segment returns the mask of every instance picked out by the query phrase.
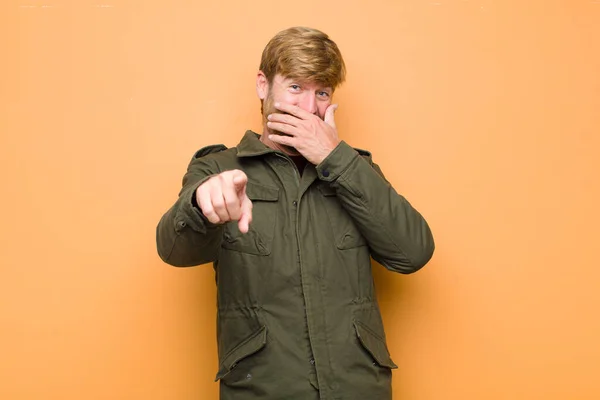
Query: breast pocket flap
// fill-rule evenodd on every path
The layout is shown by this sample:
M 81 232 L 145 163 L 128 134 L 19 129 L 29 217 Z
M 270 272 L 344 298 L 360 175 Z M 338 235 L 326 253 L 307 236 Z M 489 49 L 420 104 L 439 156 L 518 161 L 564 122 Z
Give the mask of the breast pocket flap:
M 246 189 L 246 193 L 249 199 L 253 201 L 259 201 L 274 202 L 278 201 L 279 197 L 279 189 L 275 187 L 266 186 L 254 182 L 248 181 Z

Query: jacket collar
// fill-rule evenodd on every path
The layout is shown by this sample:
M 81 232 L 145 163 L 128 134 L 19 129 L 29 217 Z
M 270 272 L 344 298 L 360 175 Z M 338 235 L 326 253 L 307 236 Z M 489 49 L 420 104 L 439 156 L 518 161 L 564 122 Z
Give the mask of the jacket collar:
M 240 142 L 237 146 L 237 157 L 249 157 L 258 156 L 270 153 L 281 153 L 280 151 L 276 150 L 270 148 L 260 141 L 260 135 L 248 129 L 245 134 L 242 138 Z M 371 159 L 371 152 L 358 148 L 354 148 L 360 155 Z
M 240 142 L 237 146 L 237 157 L 250 157 L 262 155 L 269 153 L 274 153 L 277 151 L 270 148 L 264 144 L 260 140 L 260 135 L 248 129 Z

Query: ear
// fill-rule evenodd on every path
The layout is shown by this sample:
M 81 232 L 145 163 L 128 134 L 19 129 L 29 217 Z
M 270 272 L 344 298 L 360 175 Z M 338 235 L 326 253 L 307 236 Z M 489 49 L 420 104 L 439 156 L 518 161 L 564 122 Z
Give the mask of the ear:
M 267 97 L 269 89 L 269 86 L 268 81 L 265 75 L 262 71 L 257 72 L 256 83 L 256 88 L 259 99 L 263 100 Z

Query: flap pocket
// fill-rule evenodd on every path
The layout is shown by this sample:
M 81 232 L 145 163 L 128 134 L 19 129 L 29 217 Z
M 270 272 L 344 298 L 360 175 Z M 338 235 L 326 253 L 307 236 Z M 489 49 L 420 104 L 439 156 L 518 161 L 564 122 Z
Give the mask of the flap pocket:
M 223 236 L 222 247 L 227 249 L 250 254 L 265 256 L 270 255 L 277 215 L 277 211 L 279 195 L 279 189 L 276 187 L 266 186 L 249 180 L 246 187 L 246 193 L 253 205 L 252 214 L 253 218 L 249 228 L 249 232 L 245 234 L 240 233 L 237 221 L 231 221 L 226 224 Z
M 242 360 L 258 352 L 266 345 L 267 331 L 266 326 L 262 326 L 259 330 L 255 332 L 236 346 L 220 360 L 219 370 L 214 381 L 217 381 L 225 376 Z
M 276 187 L 267 186 L 250 181 L 248 181 L 246 187 L 246 193 L 250 200 L 255 201 L 277 201 L 279 197 L 279 189 Z
M 373 331 L 364 324 L 357 320 L 354 320 L 354 326 L 360 343 L 380 366 L 394 369 L 399 368 L 391 359 L 386 345 L 384 339 L 375 334 Z
M 329 217 L 330 225 L 334 235 L 335 244 L 338 249 L 343 250 L 351 249 L 367 245 L 366 241 L 356 226 L 352 218 L 343 207 L 337 197 L 336 189 L 327 184 L 320 184 L 317 189 L 322 193 L 324 207 Z

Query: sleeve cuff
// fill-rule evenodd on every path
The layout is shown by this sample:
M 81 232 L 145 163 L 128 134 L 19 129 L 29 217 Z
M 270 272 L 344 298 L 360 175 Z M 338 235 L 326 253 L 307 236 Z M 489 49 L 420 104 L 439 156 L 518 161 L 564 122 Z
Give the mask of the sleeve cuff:
M 176 231 L 180 232 L 181 231 L 188 226 L 199 233 L 206 233 L 206 230 L 218 226 L 208 221 L 201 211 L 195 200 L 195 196 L 197 188 L 204 183 L 204 182 L 212 177 L 212 175 L 206 177 L 193 186 L 184 191 L 181 195 L 180 201 L 182 202 L 181 206 L 177 214 L 175 223 L 176 225 Z
M 337 179 L 349 166 L 354 159 L 360 154 L 345 142 L 345 141 L 341 141 L 323 161 L 316 166 L 317 173 L 320 180 L 331 182 Z

